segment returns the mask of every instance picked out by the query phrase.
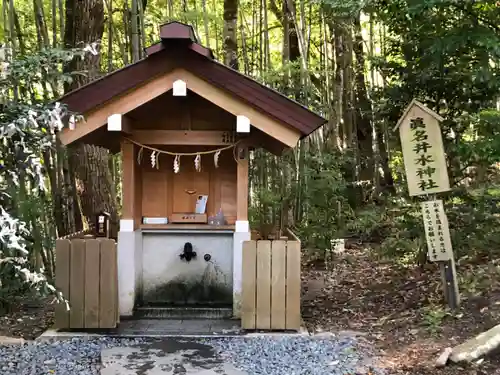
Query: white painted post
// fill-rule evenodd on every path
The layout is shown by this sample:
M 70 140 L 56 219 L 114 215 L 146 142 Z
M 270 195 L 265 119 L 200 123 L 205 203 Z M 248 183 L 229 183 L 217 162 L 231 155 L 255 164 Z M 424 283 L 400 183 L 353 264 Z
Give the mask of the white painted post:
M 242 282 L 242 270 L 243 266 L 242 262 L 243 254 L 243 242 L 251 240 L 251 234 L 249 230 L 245 231 L 245 224 L 236 222 L 236 230 L 233 236 L 233 318 L 241 318 L 241 304 Z M 248 229 L 248 220 L 246 223 L 246 228 Z M 243 229 L 242 231 L 238 231 L 238 229 Z
M 138 233 L 134 231 L 134 220 L 121 220 L 120 222 L 120 230 L 118 233 L 117 253 L 118 259 L 118 279 L 119 301 L 119 308 L 120 316 L 132 316 L 134 308 L 136 293 L 136 280 L 137 276 L 136 263 L 136 235 L 141 235 L 140 230 Z

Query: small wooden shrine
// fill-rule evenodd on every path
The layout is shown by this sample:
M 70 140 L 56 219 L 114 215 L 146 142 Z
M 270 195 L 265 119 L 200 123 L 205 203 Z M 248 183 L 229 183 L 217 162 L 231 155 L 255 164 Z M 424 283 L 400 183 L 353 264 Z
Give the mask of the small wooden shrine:
M 275 91 L 216 61 L 211 51 L 199 44 L 190 26 L 175 21 L 160 27 L 161 41 L 146 49 L 146 58 L 65 95 L 61 100 L 72 112 L 83 115 L 86 120 L 75 122 L 73 117 L 59 135 L 62 143 L 68 146 L 81 142 L 106 147 L 113 153 L 122 152 L 122 208 L 118 236 L 118 265 L 119 309 L 122 316 L 132 315 L 135 308 L 142 305 L 188 305 L 233 306 L 234 315 L 239 316 L 237 297 L 241 292 L 242 256 L 242 242 L 251 239 L 248 218 L 248 180 L 249 150 L 263 147 L 278 156 L 284 149 L 294 147 L 299 140 L 325 123 L 325 119 Z

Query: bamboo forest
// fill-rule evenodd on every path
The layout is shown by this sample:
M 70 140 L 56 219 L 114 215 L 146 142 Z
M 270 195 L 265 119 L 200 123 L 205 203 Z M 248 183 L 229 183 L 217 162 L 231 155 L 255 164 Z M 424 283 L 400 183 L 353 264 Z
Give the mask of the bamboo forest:
M 56 277 L 61 258 L 56 256 L 56 241 L 96 231 L 96 214 L 109 213 L 110 238 L 119 239 L 128 205 L 124 152 L 80 141 L 66 146 L 59 136 L 68 127 L 84 123 L 86 114 L 71 112 L 61 98 L 149 58 L 148 47 L 165 42 L 159 28 L 173 22 L 194 31 L 190 41 L 209 49 L 218 63 L 269 88 L 269 99 L 276 92 L 323 118 L 325 123 L 276 155 L 263 148 L 250 148 L 248 159 L 248 219 L 252 240 L 277 242 L 288 227 L 300 241 L 300 325 L 311 335 L 328 332 L 338 339 L 322 338 L 316 353 L 310 344 L 290 337 L 291 352 L 282 359 L 272 353 L 287 352 L 287 344 L 269 349 L 269 357 L 256 365 L 252 343 L 234 366 L 243 374 L 500 374 L 500 359 L 483 348 L 476 336 L 485 331 L 497 338 L 500 321 L 500 180 L 500 2 L 489 0 L 2 0 L 0 67 L 0 374 L 98 374 L 90 358 L 83 361 L 79 369 L 73 357 L 53 365 L 45 347 L 18 355 L 8 340 L 31 341 L 53 326 L 56 306 L 71 306 Z M 338 340 L 348 331 L 348 340 L 359 340 L 371 348 L 360 357 L 377 358 L 377 362 L 357 369 L 346 365 Z M 434 204 L 442 255 L 433 248 L 434 227 L 427 208 Z M 231 196 L 240 211 L 240 180 L 220 194 Z M 462 356 L 462 344 L 474 339 L 480 354 Z M 83 350 L 91 357 L 96 349 L 81 349 L 77 340 L 61 351 Z M 440 149 L 432 165 L 425 152 Z M 267 352 L 270 342 L 255 344 L 261 352 Z M 416 112 L 427 124 L 408 120 Z M 419 169 L 411 154 L 423 155 Z M 116 295 L 125 293 L 119 280 Z M 219 78 L 209 78 L 204 81 L 213 84 Z M 122 266 L 118 244 L 118 269 Z M 235 259 L 230 267 L 242 266 Z M 321 365 L 328 356 L 330 365 Z

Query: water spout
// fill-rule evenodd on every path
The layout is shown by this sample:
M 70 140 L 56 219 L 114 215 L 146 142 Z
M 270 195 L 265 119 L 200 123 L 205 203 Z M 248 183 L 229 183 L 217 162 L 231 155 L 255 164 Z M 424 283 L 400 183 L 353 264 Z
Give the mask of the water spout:
M 186 242 L 184 246 L 183 252 L 179 255 L 181 259 L 185 259 L 188 262 L 192 261 L 190 260 L 196 258 L 196 254 L 197 255 L 195 251 L 193 251 L 193 246 L 190 242 Z

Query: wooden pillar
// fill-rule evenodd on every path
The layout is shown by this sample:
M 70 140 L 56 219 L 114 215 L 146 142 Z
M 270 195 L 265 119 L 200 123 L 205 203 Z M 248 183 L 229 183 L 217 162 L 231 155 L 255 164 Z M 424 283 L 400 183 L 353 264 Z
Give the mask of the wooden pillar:
M 137 150 L 134 144 L 122 138 L 121 144 L 122 160 L 122 203 L 121 220 L 134 220 L 133 230 L 137 229 L 141 221 L 142 209 L 141 178 L 140 167 L 137 163 Z
M 249 183 L 249 170 L 248 149 L 245 145 L 238 148 L 237 153 L 237 215 L 236 220 L 241 221 L 248 222 L 248 205 Z

